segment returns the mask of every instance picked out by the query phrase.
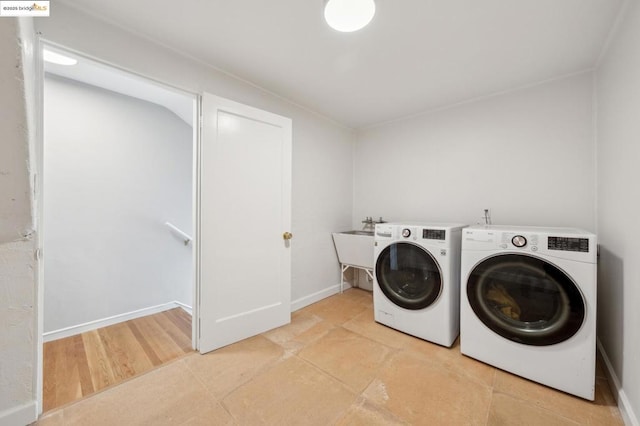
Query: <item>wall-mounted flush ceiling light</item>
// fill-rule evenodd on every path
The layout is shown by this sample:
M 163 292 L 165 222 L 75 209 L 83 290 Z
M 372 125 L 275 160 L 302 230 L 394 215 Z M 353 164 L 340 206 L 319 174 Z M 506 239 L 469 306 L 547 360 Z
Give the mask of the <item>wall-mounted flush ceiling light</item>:
M 77 60 L 52 51 L 46 50 L 48 49 L 43 49 L 43 57 L 44 61 L 60 65 L 73 65 L 77 64 Z
M 328 24 L 337 31 L 346 32 L 351 32 L 356 31 L 364 27 L 371 21 L 375 14 L 376 9 L 374 0 L 325 0 L 324 16 Z

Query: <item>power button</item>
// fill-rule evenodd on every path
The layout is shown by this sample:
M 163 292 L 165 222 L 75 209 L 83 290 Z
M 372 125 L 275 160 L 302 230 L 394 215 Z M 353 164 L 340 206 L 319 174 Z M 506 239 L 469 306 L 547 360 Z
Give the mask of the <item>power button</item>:
M 517 235 L 513 237 L 511 241 L 514 246 L 519 248 L 524 247 L 527 243 L 527 241 L 525 237 L 520 235 Z

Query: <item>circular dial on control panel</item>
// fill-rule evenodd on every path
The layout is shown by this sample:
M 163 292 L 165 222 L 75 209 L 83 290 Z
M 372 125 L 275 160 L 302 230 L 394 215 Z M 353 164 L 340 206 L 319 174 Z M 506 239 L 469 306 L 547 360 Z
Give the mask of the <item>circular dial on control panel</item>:
M 402 230 L 402 236 L 406 238 L 410 237 L 411 234 L 411 230 L 406 228 Z
M 527 241 L 525 237 L 524 236 L 516 235 L 511 240 L 513 245 L 517 247 L 524 247 L 527 243 Z

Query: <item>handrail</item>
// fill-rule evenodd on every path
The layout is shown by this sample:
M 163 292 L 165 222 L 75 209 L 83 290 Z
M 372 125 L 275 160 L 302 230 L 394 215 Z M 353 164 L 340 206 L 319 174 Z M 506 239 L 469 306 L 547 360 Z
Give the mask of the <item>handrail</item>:
M 192 237 L 187 234 L 169 222 L 167 222 L 164 224 L 176 233 L 183 239 L 185 247 L 187 245 L 192 241 Z

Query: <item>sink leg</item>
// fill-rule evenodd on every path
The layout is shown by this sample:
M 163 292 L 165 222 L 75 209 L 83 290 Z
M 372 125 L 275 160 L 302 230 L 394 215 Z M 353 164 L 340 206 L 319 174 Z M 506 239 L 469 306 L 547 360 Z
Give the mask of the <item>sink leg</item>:
M 365 269 L 365 271 L 372 281 L 374 280 L 373 271 L 374 270 Z
M 340 294 L 344 293 L 343 292 L 344 282 L 344 273 L 351 267 L 360 270 L 360 269 L 364 270 L 371 280 L 372 281 L 374 280 L 373 269 L 369 269 L 362 267 L 347 265 L 341 264 L 341 273 Z M 354 275 L 352 287 L 355 288 L 359 288 L 359 273 L 356 277 L 355 273 Z
M 349 267 L 350 266 L 346 265 L 341 264 L 341 277 L 340 290 L 340 294 L 344 293 L 343 292 L 344 280 L 344 274 L 345 272 Z

